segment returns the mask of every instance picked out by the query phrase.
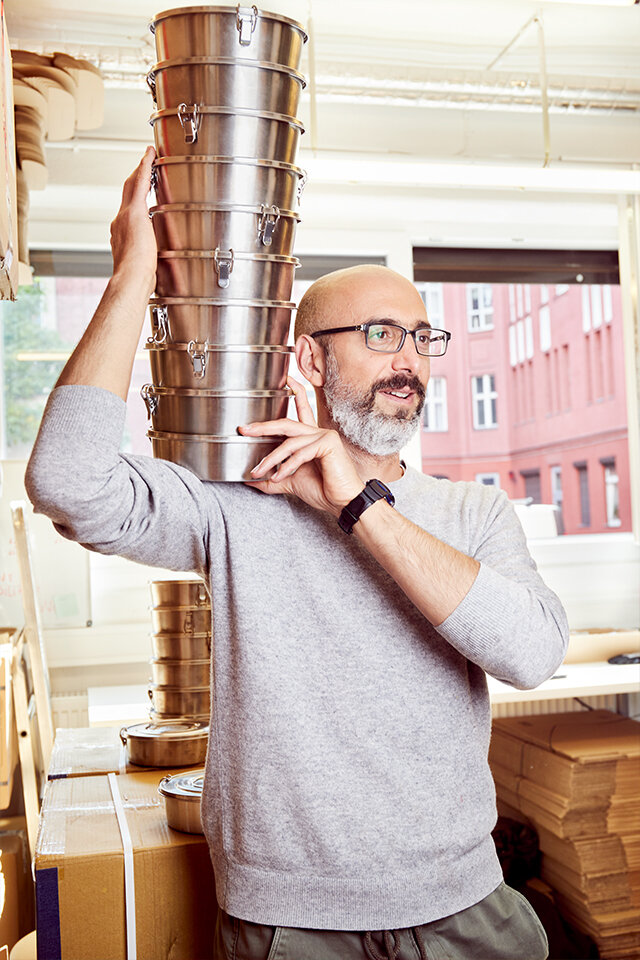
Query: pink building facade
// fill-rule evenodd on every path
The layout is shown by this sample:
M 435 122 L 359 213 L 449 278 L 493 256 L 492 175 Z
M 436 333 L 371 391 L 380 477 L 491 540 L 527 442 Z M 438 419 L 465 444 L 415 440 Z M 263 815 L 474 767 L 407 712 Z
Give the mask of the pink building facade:
M 453 332 L 448 354 L 431 362 L 431 377 L 423 419 L 422 444 L 423 471 L 434 475 L 497 484 L 512 499 L 531 497 L 535 503 L 555 503 L 560 509 L 561 531 L 568 534 L 631 530 L 627 426 L 620 295 L 617 286 L 454 283 L 419 283 L 432 324 Z

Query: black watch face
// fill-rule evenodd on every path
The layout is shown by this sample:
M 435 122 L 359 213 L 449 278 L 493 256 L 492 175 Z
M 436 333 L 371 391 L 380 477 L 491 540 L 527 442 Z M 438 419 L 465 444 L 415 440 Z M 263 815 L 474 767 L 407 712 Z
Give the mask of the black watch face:
M 383 497 L 393 506 L 395 502 L 395 499 L 389 488 L 382 482 L 377 479 L 373 479 L 368 482 L 370 489 L 381 497 Z

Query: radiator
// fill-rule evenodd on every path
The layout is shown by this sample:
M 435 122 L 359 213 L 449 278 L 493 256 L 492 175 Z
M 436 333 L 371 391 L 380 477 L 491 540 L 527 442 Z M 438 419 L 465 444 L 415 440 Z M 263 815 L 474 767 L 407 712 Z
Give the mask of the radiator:
M 88 698 L 86 693 L 79 692 L 74 694 L 54 695 L 51 699 L 51 705 L 54 730 L 58 728 L 85 727 L 89 726 L 88 707 Z

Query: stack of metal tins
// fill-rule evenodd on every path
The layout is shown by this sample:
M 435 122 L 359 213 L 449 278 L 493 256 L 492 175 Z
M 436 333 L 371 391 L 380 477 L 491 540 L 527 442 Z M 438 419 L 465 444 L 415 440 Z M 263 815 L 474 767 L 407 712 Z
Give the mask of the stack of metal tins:
M 212 635 L 210 598 L 202 580 L 160 580 L 151 582 L 152 658 L 150 662 L 152 676 L 148 694 L 152 704 L 151 719 L 158 721 L 175 720 L 179 718 L 208 723 L 210 712 L 210 662 Z
M 157 107 L 152 117 L 157 157 L 154 166 L 155 205 L 150 209 L 158 247 L 157 283 L 151 309 L 153 336 L 147 341 L 153 382 L 141 390 L 152 422 L 151 437 L 154 456 L 182 464 L 205 480 L 238 481 L 250 478 L 250 471 L 279 441 L 240 437 L 238 425 L 285 417 L 290 393 L 286 384 L 291 348 L 286 346 L 294 302 L 290 300 L 297 261 L 292 252 L 305 173 L 294 162 L 302 126 L 296 115 L 300 94 L 306 82 L 297 69 L 306 35 L 301 25 L 283 16 L 249 7 L 206 6 L 177 8 L 158 14 L 152 23 L 158 61 L 147 77 Z

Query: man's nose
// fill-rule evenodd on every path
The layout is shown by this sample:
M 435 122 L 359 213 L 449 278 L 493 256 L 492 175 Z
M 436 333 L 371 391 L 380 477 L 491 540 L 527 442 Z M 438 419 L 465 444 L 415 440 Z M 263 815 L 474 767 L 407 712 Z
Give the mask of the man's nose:
M 412 336 L 408 333 L 400 350 L 392 356 L 392 366 L 394 370 L 408 370 L 415 373 L 419 367 L 422 359 L 418 353 Z

